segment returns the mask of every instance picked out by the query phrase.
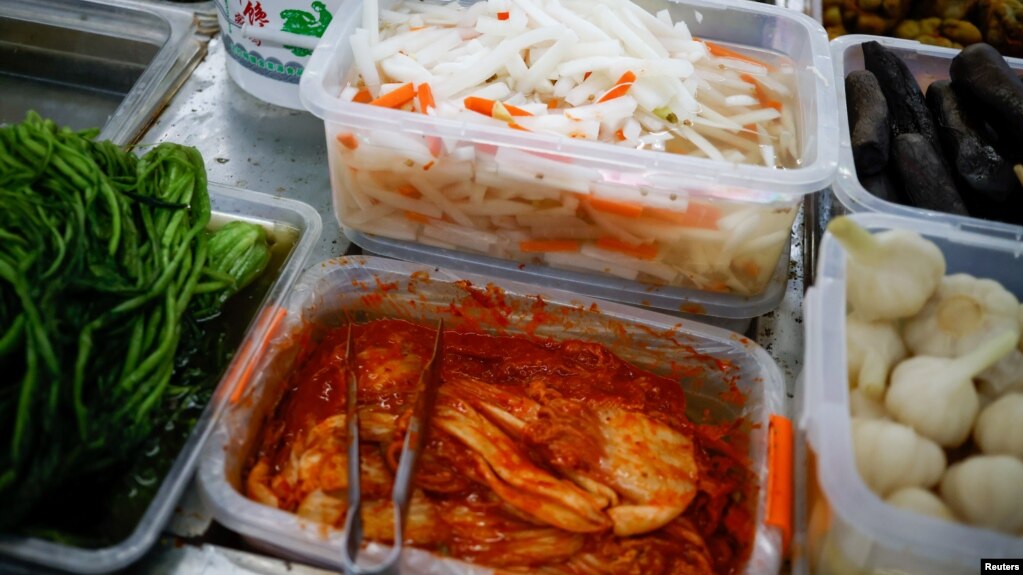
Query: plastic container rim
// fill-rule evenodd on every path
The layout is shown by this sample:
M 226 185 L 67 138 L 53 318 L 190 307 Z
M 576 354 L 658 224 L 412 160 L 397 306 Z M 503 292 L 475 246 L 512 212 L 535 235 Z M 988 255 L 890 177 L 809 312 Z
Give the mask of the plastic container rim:
M 341 50 L 350 51 L 345 34 L 361 17 L 361 5 L 344 16 L 337 16 L 318 44 L 300 81 L 300 96 L 303 104 L 311 113 L 328 122 L 359 126 L 372 122 L 411 132 L 470 140 L 477 142 L 564 153 L 609 165 L 648 170 L 667 170 L 684 174 L 693 181 L 745 188 L 768 188 L 778 196 L 774 201 L 795 200 L 803 195 L 821 190 L 831 183 L 838 164 L 838 154 L 832 142 L 837 141 L 838 127 L 833 111 L 837 109 L 835 94 L 829 83 L 832 67 L 826 32 L 820 24 L 807 15 L 771 5 L 739 0 L 670 0 L 674 3 L 698 7 L 705 10 L 755 13 L 799 23 L 809 41 L 815 75 L 815 88 L 812 94 L 800 94 L 801 98 L 813 97 L 818 109 L 813 139 L 816 143 L 816 158 L 811 164 L 793 169 L 778 170 L 762 166 L 729 163 L 674 154 L 627 149 L 598 142 L 586 142 L 549 134 L 529 133 L 449 119 L 438 118 L 341 101 L 339 95 L 330 95 L 324 84 L 328 70 Z M 653 193 L 668 193 L 654 188 Z
M 434 264 L 452 270 L 488 274 L 497 279 L 526 282 L 533 281 L 538 287 L 555 286 L 584 290 L 593 298 L 611 300 L 613 291 L 615 301 L 667 311 L 681 311 L 695 315 L 732 320 L 749 320 L 776 309 L 786 294 L 788 270 L 791 258 L 791 233 L 763 292 L 750 296 L 717 293 L 691 288 L 649 285 L 626 279 L 541 265 L 528 264 L 481 254 L 456 251 L 404 240 L 399 240 L 368 234 L 341 224 L 342 231 L 348 240 L 364 249 L 377 254 L 421 263 Z M 592 295 L 595 287 L 603 290 L 608 295 Z
M 655 329 L 678 329 L 686 334 L 747 354 L 759 369 L 760 386 L 765 390 L 758 421 L 766 430 L 771 413 L 784 414 L 784 380 L 777 365 L 764 349 L 755 342 L 724 329 L 694 321 L 685 321 L 679 329 L 679 319 L 664 314 L 627 305 L 595 299 L 552 288 L 544 288 L 512 280 L 497 279 L 474 273 L 464 273 L 407 262 L 369 256 L 355 256 L 330 260 L 310 266 L 297 283 L 288 298 L 288 306 L 304 302 L 295 300 L 329 276 L 345 269 L 361 268 L 374 273 L 392 273 L 410 277 L 414 271 L 429 270 L 431 281 L 447 282 L 465 279 L 476 285 L 495 284 L 510 294 L 527 297 L 542 291 L 545 302 L 588 308 L 592 304 L 599 304 L 601 315 L 618 320 L 645 325 Z M 199 492 L 217 520 L 238 533 L 278 546 L 290 544 L 296 554 L 310 553 L 311 546 L 326 545 L 339 548 L 341 531 L 337 529 L 324 531 L 323 526 L 288 512 L 263 505 L 244 496 L 226 478 L 225 470 L 227 445 L 230 439 L 224 419 L 218 422 L 204 451 L 197 475 Z M 778 548 L 780 557 L 781 534 L 778 529 L 766 523 L 768 457 L 765 444 L 764 469 L 758 474 L 757 529 L 744 573 L 749 573 L 756 559 L 771 561 L 765 549 Z M 268 342 L 264 338 L 256 348 L 265 348 Z M 289 532 L 282 531 L 281 526 L 288 526 Z
M 845 54 L 868 41 L 876 41 L 888 48 L 914 52 L 924 56 L 950 60 L 960 53 L 958 49 L 931 46 L 912 40 L 866 35 L 844 35 L 830 42 L 833 66 L 835 90 L 837 97 L 839 132 L 838 166 L 832 189 L 842 205 L 853 212 L 877 212 L 940 222 L 946 222 L 959 228 L 973 232 L 1023 241 L 1023 226 L 946 213 L 898 204 L 878 198 L 865 189 L 858 179 L 852 153 L 850 129 L 846 108 L 845 77 L 847 72 L 845 68 Z M 1014 70 L 1023 70 L 1023 59 L 1006 57 L 1006 61 Z
M 805 378 L 802 419 L 799 423 L 816 455 L 819 484 L 834 512 L 859 532 L 882 544 L 897 548 L 912 547 L 914 555 L 974 569 L 979 557 L 1010 557 L 1023 555 L 1023 539 L 993 531 L 945 521 L 891 506 L 867 487 L 857 469 L 853 453 L 848 388 L 846 379 L 845 312 L 845 252 L 837 240 L 828 232 L 822 239 L 816 285 L 809 290 L 806 297 Z M 849 216 L 858 224 L 870 230 L 903 229 L 985 249 L 1021 254 L 1021 246 L 1016 242 L 963 231 L 952 223 L 925 221 L 886 214 L 862 213 Z
M 226 406 L 224 400 L 234 382 L 229 380 L 229 374 L 243 371 L 235 368 L 252 362 L 257 348 L 250 346 L 248 352 L 237 355 L 225 369 L 225 374 L 217 384 L 209 402 L 162 480 L 159 488 L 130 535 L 116 544 L 96 549 L 89 549 L 60 544 L 33 537 L 0 536 L 0 553 L 20 560 L 78 573 L 102 573 L 119 570 L 141 558 L 156 540 L 191 478 L 205 443 L 216 427 L 220 414 Z M 301 218 L 306 226 L 281 269 L 279 277 L 269 288 L 262 304 L 254 313 L 238 350 L 246 350 L 245 342 L 251 338 L 262 340 L 269 326 L 256 325 L 262 310 L 285 299 L 298 279 L 321 232 L 322 221 L 317 211 L 306 203 L 210 182 L 208 186 L 211 202 L 230 200 L 286 211 Z M 259 219 L 271 223 L 275 220 Z M 213 214 L 223 213 L 214 209 Z M 244 213 L 232 214 L 244 217 Z

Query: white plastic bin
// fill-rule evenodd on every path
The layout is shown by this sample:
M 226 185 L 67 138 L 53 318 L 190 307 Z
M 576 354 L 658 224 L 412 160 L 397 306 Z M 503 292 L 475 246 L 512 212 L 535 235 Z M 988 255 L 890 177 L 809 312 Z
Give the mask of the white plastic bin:
M 906 63 L 924 91 L 935 80 L 949 79 L 949 65 L 960 50 L 927 45 L 911 40 L 865 35 L 847 35 L 832 41 L 831 48 L 834 70 L 834 83 L 838 98 L 839 140 L 839 166 L 832 188 L 837 199 L 850 212 L 878 212 L 938 222 L 947 222 L 960 229 L 1002 238 L 1010 238 L 1023 242 L 1023 226 L 939 212 L 890 202 L 874 196 L 861 185 L 857 176 L 852 153 L 844 80 L 850 72 L 864 69 L 863 56 L 860 45 L 869 41 L 876 41 L 892 51 Z M 1023 59 L 1007 58 L 1008 65 L 1017 70 L 1023 70 Z
M 242 319 L 248 324 L 243 342 L 212 396 L 166 474 L 159 479 L 159 487 L 130 536 L 116 544 L 100 548 L 81 548 L 32 537 L 0 535 L 0 554 L 34 564 L 76 573 L 105 573 L 123 568 L 142 557 L 156 540 L 190 481 L 202 447 L 212 430 L 234 376 L 243 372 L 255 357 L 256 348 L 247 342 L 262 339 L 269 326 L 268 322 L 261 320 L 265 315 L 264 311 L 280 305 L 299 276 L 319 236 L 322 224 L 318 213 L 308 204 L 217 184 L 209 184 L 212 213 L 211 226 L 215 227 L 231 220 L 246 220 L 266 227 L 271 237 L 282 238 L 289 236 L 294 242 L 267 290 L 263 300 L 251 317 Z
M 287 316 L 274 336 L 259 347 L 267 351 L 257 364 L 257 375 L 226 413 L 206 449 L 199 474 L 200 493 L 218 521 L 260 547 L 291 557 L 336 568 L 340 565 L 341 531 L 301 519 L 297 515 L 257 503 L 240 492 L 243 471 L 262 425 L 280 398 L 296 356 L 296 332 L 311 327 L 315 330 L 340 325 L 352 318 L 362 320 L 380 317 L 401 318 L 428 324 L 443 316 L 449 329 L 457 329 L 461 315 L 451 312 L 452 305 L 469 297 L 460 280 L 482 287 L 492 283 L 489 278 L 378 258 L 352 257 L 315 264 L 297 284 L 285 306 Z M 607 346 L 619 356 L 643 368 L 665 374 L 674 360 L 683 365 L 711 365 L 702 362 L 730 361 L 735 370 L 706 370 L 706 376 L 679 381 L 687 389 L 687 408 L 693 421 L 703 421 L 705 408 L 716 422 L 743 416 L 750 424 L 749 459 L 759 485 L 755 538 L 745 574 L 776 574 L 781 564 L 781 531 L 766 522 L 768 482 L 768 439 L 771 414 L 784 414 L 785 386 L 779 370 L 763 349 L 744 337 L 720 329 L 614 303 L 597 302 L 561 291 L 544 289 L 514 282 L 494 282 L 504 293 L 508 325 L 501 333 L 515 334 L 534 329 L 536 336 L 593 340 Z M 468 573 L 463 564 L 433 558 L 422 551 L 407 552 L 404 573 Z M 721 393 L 737 388 L 746 397 L 743 405 L 722 400 Z M 544 319 L 539 325 L 530 323 L 538 310 Z M 541 297 L 545 306 L 536 308 L 537 296 Z M 490 572 L 478 567 L 475 573 Z
M 808 291 L 805 301 L 806 343 L 803 382 L 803 406 L 798 426 L 807 439 L 808 464 L 804 467 L 797 465 L 797 486 L 805 486 L 798 495 L 806 498 L 808 519 L 805 529 L 805 556 L 813 573 L 853 575 L 891 573 L 927 575 L 978 574 L 981 558 L 1023 557 L 1023 538 L 940 520 L 889 506 L 862 482 L 853 457 L 846 362 L 845 325 L 845 251 L 829 233 L 821 244 L 816 285 Z M 915 231 L 937 244 L 947 260 L 947 274 L 962 273 L 997 280 L 1019 297 L 1023 295 L 1023 246 L 1016 242 L 962 231 L 957 224 L 909 219 L 883 214 L 854 214 L 852 220 L 871 231 L 902 229 Z
M 349 37 L 362 21 L 360 8 L 338 15 L 314 54 L 300 84 L 305 107 L 325 121 L 335 212 L 347 235 L 359 245 L 375 253 L 509 278 L 594 296 L 676 311 L 688 304 L 706 309 L 704 315 L 749 319 L 776 307 L 784 293 L 786 244 L 802 196 L 826 188 L 837 164 L 837 119 L 826 33 L 812 18 L 777 7 L 739 0 L 687 0 L 667 3 L 641 1 L 637 4 L 651 10 L 666 8 L 675 21 L 684 20 L 696 37 L 784 56 L 792 62 L 796 102 L 795 125 L 803 154 L 800 167 L 782 170 L 623 147 L 457 121 L 343 101 L 339 98 L 354 62 Z M 744 212 L 715 229 L 658 220 L 662 236 L 658 265 L 628 270 L 626 265 L 605 260 L 571 263 L 561 254 L 522 253 L 519 243 L 488 230 L 443 224 L 442 229 L 467 238 L 459 247 L 423 235 L 425 223 L 389 215 L 387 230 L 373 225 L 376 236 L 367 235 L 367 222 L 351 219 L 358 175 L 353 176 L 338 135 L 362 132 L 401 134 L 422 145 L 440 138 L 448 148 L 461 147 L 472 153 L 467 176 L 482 181 L 496 173 L 496 156 L 501 154 L 568 167 L 573 175 L 553 184 L 554 178 L 538 177 L 507 192 L 518 194 L 519 187 L 540 185 L 593 197 L 612 198 L 637 206 L 691 216 L 709 201 L 712 209 Z M 736 255 L 725 249 L 728 238 L 737 237 L 727 225 L 752 222 L 757 217 L 754 235 L 763 244 L 748 254 Z M 418 164 L 405 170 L 399 159 L 392 170 L 412 185 L 425 176 Z M 375 147 L 386 158 L 398 157 L 398 147 Z M 423 164 L 435 170 L 448 155 Z

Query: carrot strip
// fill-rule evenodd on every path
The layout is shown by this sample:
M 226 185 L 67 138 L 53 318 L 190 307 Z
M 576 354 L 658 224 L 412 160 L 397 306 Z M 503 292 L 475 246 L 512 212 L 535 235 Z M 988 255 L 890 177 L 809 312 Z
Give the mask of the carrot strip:
M 584 81 L 588 79 L 592 73 L 592 72 L 589 71 L 584 74 Z
M 596 102 L 600 103 L 623 96 L 627 93 L 636 79 L 634 72 L 626 71 L 617 81 L 615 85 Z
M 423 170 L 426 171 L 430 169 L 435 165 L 435 161 L 431 160 L 423 166 Z
M 389 108 L 398 108 L 413 100 L 416 93 L 413 83 L 409 82 L 394 90 L 370 102 L 371 105 Z
M 227 380 L 238 379 L 229 400 L 233 405 L 241 399 L 259 359 L 263 356 L 270 341 L 273 337 L 280 323 L 287 314 L 287 309 L 277 306 L 272 306 L 264 309 L 261 313 L 256 325 L 258 331 L 258 326 L 268 323 L 264 338 L 258 350 L 251 354 L 254 343 L 253 339 L 247 339 L 235 359 L 227 376 Z M 247 364 L 238 363 L 248 358 Z
M 502 21 L 507 20 L 510 18 L 510 12 L 506 11 L 502 12 L 498 12 L 497 15 L 497 19 Z
M 580 242 L 576 240 L 529 240 L 520 242 L 519 247 L 520 251 L 525 252 L 577 252 L 580 248 Z
M 655 208 L 649 208 L 646 214 L 656 218 L 687 227 L 705 229 L 717 229 L 717 223 L 721 216 L 721 210 L 713 205 L 690 201 L 685 212 L 679 212 Z
M 740 271 L 750 278 L 756 278 L 760 272 L 760 268 L 758 264 L 751 260 L 747 260 L 744 264 L 740 266 Z
M 338 134 L 336 138 L 338 142 L 350 150 L 354 150 L 358 148 L 359 144 L 358 139 L 351 133 L 341 133 L 343 134 Z
M 560 104 L 560 100 L 557 98 L 550 98 L 552 99 L 548 100 L 547 105 L 548 110 L 552 110 L 558 108 Z
M 464 99 L 464 104 L 467 109 L 488 116 L 493 116 L 493 109 L 496 101 L 484 98 L 470 96 Z M 504 106 L 512 116 L 532 116 L 532 114 L 525 110 L 508 104 L 503 104 Z
M 407 211 L 407 209 L 404 213 L 404 217 L 409 220 L 414 222 L 426 224 L 430 223 L 430 219 L 429 217 L 414 211 Z
M 755 94 L 762 107 L 768 107 L 776 109 L 780 112 L 783 106 L 781 102 L 773 99 L 770 96 L 758 81 L 752 76 L 748 74 L 743 74 L 739 77 L 744 81 L 753 85 L 755 89 Z
M 370 92 L 367 88 L 361 88 L 358 92 L 353 99 L 353 102 L 360 103 L 368 103 L 373 100 L 372 96 Z
M 395 190 L 403 196 L 414 199 L 418 199 L 421 197 L 421 193 L 412 185 L 408 184 L 402 184 Z
M 766 63 L 726 47 L 706 40 L 701 40 L 706 46 L 711 55 L 718 57 L 730 58 L 765 67 L 769 72 L 775 69 Z
M 616 138 L 618 141 L 622 141 L 626 140 L 626 138 L 624 134 L 623 129 L 618 129 L 615 134 Z
M 631 218 L 639 218 L 643 213 L 644 207 L 641 205 L 615 201 L 594 197 L 590 197 L 588 200 L 591 207 L 599 211 L 623 216 Z
M 509 127 L 516 130 L 529 132 L 530 130 L 526 128 L 515 122 L 509 122 Z
M 596 242 L 596 246 L 609 251 L 614 251 L 635 257 L 639 259 L 648 260 L 654 259 L 657 255 L 659 251 L 656 245 L 652 244 L 648 244 L 632 245 L 610 236 L 600 237 Z
M 435 100 L 432 94 L 432 89 L 428 83 L 422 83 L 419 87 L 417 94 L 420 110 L 424 114 L 426 114 L 429 108 L 436 108 Z

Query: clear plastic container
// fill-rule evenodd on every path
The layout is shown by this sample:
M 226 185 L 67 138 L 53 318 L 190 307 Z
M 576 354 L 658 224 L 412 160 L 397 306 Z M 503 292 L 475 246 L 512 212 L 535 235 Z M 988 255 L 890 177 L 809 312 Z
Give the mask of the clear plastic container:
M 873 211 L 952 224 L 960 229 L 998 237 L 1023 240 L 1023 226 L 944 213 L 889 202 L 873 195 L 862 186 L 857 176 L 853 159 L 846 101 L 844 77 L 850 72 L 864 69 L 862 50 L 859 45 L 869 41 L 876 41 L 891 50 L 905 62 L 924 91 L 934 81 L 949 78 L 949 66 L 959 50 L 928 45 L 911 40 L 865 35 L 847 35 L 830 42 L 834 67 L 834 82 L 838 97 L 839 139 L 839 166 L 832 188 L 841 205 L 851 212 Z M 1011 68 L 1023 71 L 1023 59 L 1006 58 Z
M 736 369 L 723 378 L 720 370 L 709 374 L 697 386 L 687 385 L 687 408 L 696 421 L 706 407 L 717 421 L 745 417 L 751 425 L 749 457 L 760 486 L 757 508 L 757 526 L 752 554 L 745 573 L 776 574 L 781 563 L 781 532 L 766 522 L 769 424 L 772 414 L 784 414 L 785 385 L 777 367 L 763 349 L 744 337 L 713 327 L 623 305 L 595 301 L 565 292 L 508 281 L 494 282 L 484 277 L 380 258 L 356 257 L 326 261 L 310 268 L 295 287 L 286 305 L 287 314 L 277 333 L 259 346 L 267 351 L 257 364 L 258 375 L 225 413 L 204 453 L 198 476 L 200 493 L 218 521 L 259 547 L 293 558 L 339 569 L 342 532 L 249 499 L 240 491 L 243 470 L 263 422 L 272 412 L 283 391 L 302 339 L 293 336 L 300 330 L 323 330 L 354 318 L 361 321 L 381 317 L 401 318 L 428 324 L 443 316 L 449 328 L 458 328 L 461 316 L 451 314 L 451 305 L 469 298 L 461 279 L 480 287 L 493 283 L 504 291 L 508 324 L 502 333 L 521 333 L 534 327 L 537 336 L 580 338 L 599 342 L 633 364 L 665 374 L 671 359 L 683 363 L 697 361 L 693 352 L 732 362 Z M 430 573 L 490 573 L 485 569 L 469 570 L 464 564 L 435 558 L 424 551 L 405 551 L 403 573 L 419 575 Z M 747 397 L 742 407 L 722 400 L 720 394 L 729 389 L 729 380 Z M 544 303 L 540 325 L 532 323 L 538 295 Z
M 890 506 L 870 490 L 860 477 L 853 457 L 846 364 L 845 325 L 845 251 L 829 233 L 821 243 L 816 284 L 808 291 L 805 301 L 806 343 L 803 382 L 803 404 L 798 426 L 807 439 L 808 466 L 797 465 L 797 496 L 805 498 L 808 518 L 797 540 L 805 538 L 798 572 L 804 572 L 808 561 L 811 572 L 841 574 L 869 574 L 892 573 L 928 575 L 977 574 L 981 558 L 1023 557 L 1023 539 L 924 516 Z M 963 231 L 953 223 L 917 220 L 882 214 L 853 214 L 854 221 L 872 231 L 900 229 L 915 231 L 937 244 L 945 255 L 948 273 L 964 273 L 997 280 L 1017 296 L 1023 296 L 1023 248 L 1016 242 Z
M 351 239 L 379 254 L 464 261 L 463 267 L 485 266 L 492 273 L 495 259 L 504 261 L 503 276 L 637 304 L 648 298 L 653 306 L 675 310 L 696 292 L 713 293 L 709 306 L 743 308 L 725 317 L 751 317 L 777 304 L 782 288 L 773 283 L 802 196 L 825 188 L 832 178 L 838 158 L 833 144 L 837 135 L 834 92 L 830 85 L 830 56 L 823 28 L 807 16 L 773 6 L 735 0 L 662 3 L 675 21 L 684 20 L 697 37 L 777 55 L 791 61 L 797 101 L 794 122 L 803 157 L 799 168 L 781 170 L 622 147 L 457 121 L 346 102 L 339 98 L 354 60 L 348 38 L 361 22 L 361 8 L 337 16 L 311 59 L 300 86 L 304 105 L 325 122 L 335 213 Z M 366 208 L 366 191 L 398 192 L 402 187 L 442 181 L 505 197 L 517 229 L 503 229 L 498 221 L 472 213 L 468 203 L 459 205 L 470 217 L 458 225 L 395 212 L 384 216 Z M 605 234 L 610 225 L 590 226 L 580 213 L 596 221 L 602 216 L 623 229 L 638 229 L 658 242 L 659 251 L 650 261 L 605 250 L 586 233 Z M 583 234 L 580 254 L 522 252 L 521 240 L 563 237 L 566 229 Z M 394 146 L 362 145 L 352 151 L 336 137 L 349 134 L 388 135 Z M 409 158 L 410 150 L 428 150 L 432 141 L 454 151 L 433 160 L 419 154 L 420 163 Z M 631 215 L 594 208 L 602 200 L 626 205 Z M 553 194 L 561 204 L 551 211 L 551 202 L 533 201 Z M 576 274 L 546 273 L 553 267 L 573 270 Z M 526 265 L 536 271 L 516 275 L 517 265 Z M 538 223 L 537 217 L 555 217 L 548 223 Z M 367 181 L 367 177 L 387 180 L 387 184 Z M 711 224 L 702 214 L 716 214 Z M 622 282 L 603 281 L 610 277 L 622 278 Z M 646 9 L 655 3 L 637 2 Z
M 420 243 L 400 240 L 369 234 L 346 228 L 345 233 L 352 242 L 372 253 L 459 271 L 475 272 L 498 278 L 515 280 L 557 288 L 594 297 L 657 309 L 670 310 L 672 314 L 693 319 L 740 333 L 746 333 L 752 319 L 774 310 L 784 297 L 789 271 L 789 257 L 779 258 L 770 280 L 763 292 L 754 296 L 725 295 L 692 289 L 653 285 L 645 286 L 636 282 L 617 277 L 603 276 L 530 264 L 522 264 L 497 258 L 437 248 Z M 782 252 L 788 254 L 790 245 L 787 241 Z
M 265 226 L 270 236 L 295 242 L 257 310 L 250 319 L 243 342 L 187 440 L 179 452 L 144 514 L 129 537 L 115 545 L 94 549 L 81 548 L 28 537 L 0 536 L 0 554 L 27 562 L 76 573 L 104 573 L 121 569 L 139 559 L 155 542 L 190 480 L 202 447 L 225 404 L 226 393 L 237 376 L 244 373 L 254 358 L 257 348 L 249 342 L 261 340 L 272 323 L 262 318 L 271 317 L 264 312 L 279 306 L 304 268 L 310 253 L 319 237 L 322 224 L 319 214 L 310 206 L 304 203 L 217 184 L 209 184 L 209 190 L 213 214 L 211 225 L 216 226 L 230 220 L 246 220 Z

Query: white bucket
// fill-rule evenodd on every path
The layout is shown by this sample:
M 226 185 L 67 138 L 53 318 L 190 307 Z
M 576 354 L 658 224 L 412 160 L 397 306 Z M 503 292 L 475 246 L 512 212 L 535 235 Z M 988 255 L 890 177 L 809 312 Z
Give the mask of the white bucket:
M 227 69 L 230 76 L 242 89 L 260 99 L 273 104 L 299 110 L 304 110 L 299 97 L 299 81 L 311 54 L 330 21 L 341 0 L 216 0 L 221 34 L 227 54 Z

